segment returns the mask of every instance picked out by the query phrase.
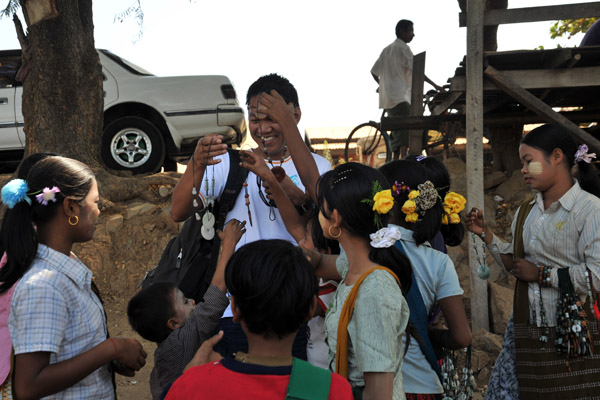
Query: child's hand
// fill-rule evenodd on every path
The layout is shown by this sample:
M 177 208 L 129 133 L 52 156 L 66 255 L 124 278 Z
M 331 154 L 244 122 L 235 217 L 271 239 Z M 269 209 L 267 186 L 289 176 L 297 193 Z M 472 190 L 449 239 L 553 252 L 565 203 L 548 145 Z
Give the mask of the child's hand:
M 261 156 L 251 151 L 241 151 L 242 162 L 242 166 L 252 172 L 258 176 L 264 181 L 274 178 L 274 176 L 272 172 L 264 160 Z
M 142 346 L 137 340 L 132 338 L 115 337 L 110 339 L 116 346 L 116 361 L 122 365 L 124 370 L 138 371 L 140 369 L 145 365 L 147 355 Z
M 112 364 L 113 371 L 118 374 L 129 377 L 131 377 L 135 376 L 135 370 L 131 369 L 127 367 L 122 363 L 118 361 L 113 361 Z
M 258 106 L 258 116 L 260 120 L 268 117 L 281 125 L 285 123 L 286 121 L 296 123 L 294 112 L 294 105 L 291 103 L 287 104 L 278 92 L 272 89 L 270 93 L 265 92 L 260 95 L 260 102 Z
M 218 231 L 219 238 L 221 239 L 223 246 L 227 246 L 230 248 L 234 249 L 241 237 L 246 231 L 245 227 L 246 221 L 241 222 L 235 219 L 233 219 L 228 222 L 223 231 Z
M 185 367 L 183 372 L 185 372 L 190 368 L 201 365 L 211 362 L 221 360 L 222 356 L 218 353 L 213 350 L 213 347 L 222 339 L 223 335 L 223 331 L 219 331 L 219 333 L 211 338 L 206 340 L 200 347 L 192 359 Z

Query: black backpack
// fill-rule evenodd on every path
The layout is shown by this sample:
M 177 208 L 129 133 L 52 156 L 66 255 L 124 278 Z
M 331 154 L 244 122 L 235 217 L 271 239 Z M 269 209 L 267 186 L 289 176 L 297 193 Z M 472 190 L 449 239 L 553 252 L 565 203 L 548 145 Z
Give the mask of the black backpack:
M 201 235 L 202 220 L 198 221 L 193 214 L 185 222 L 177 237 L 171 239 L 165 248 L 160 260 L 155 268 L 147 272 L 140 284 L 143 289 L 157 282 L 171 282 L 177 285 L 187 298 L 192 298 L 197 302 L 201 302 L 206 291 L 210 285 L 217 263 L 220 245 L 220 240 L 215 231 L 214 239 L 206 240 Z M 234 205 L 247 175 L 247 170 L 240 166 L 240 156 L 237 150 L 228 149 L 230 160 L 230 170 L 224 191 L 214 208 L 214 212 L 216 219 L 215 230 L 222 229 L 227 215 Z

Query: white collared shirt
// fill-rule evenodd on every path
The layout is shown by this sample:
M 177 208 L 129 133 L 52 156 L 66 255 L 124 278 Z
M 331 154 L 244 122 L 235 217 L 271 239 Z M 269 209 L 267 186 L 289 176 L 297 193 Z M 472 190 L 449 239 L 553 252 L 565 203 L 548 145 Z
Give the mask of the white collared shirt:
M 543 287 L 541 293 L 546 316 L 549 326 L 556 326 L 556 306 L 560 296 L 558 274 L 558 268 L 569 268 L 569 273 L 576 293 L 584 301 L 589 291 L 589 282 L 585 274 L 586 269 L 591 272 L 595 289 L 600 288 L 600 199 L 582 189 L 576 180 L 574 185 L 556 202 L 545 210 L 541 193 L 535 194 L 534 205 L 526 219 L 523 230 L 523 240 L 525 259 L 537 265 L 547 265 L 552 266 L 551 274 L 552 288 Z M 538 282 L 529 282 L 530 321 L 537 321 L 538 326 L 541 325 L 539 298 L 540 294 Z M 500 254 L 513 254 L 513 243 L 503 243 L 495 235 L 489 248 L 490 252 L 501 266 Z M 517 214 L 513 221 L 511 230 L 514 237 Z
M 379 77 L 379 108 L 384 109 L 390 109 L 403 102 L 411 102 L 412 75 L 413 61 L 413 54 L 408 45 L 400 39 L 399 38 L 383 49 L 378 59 L 371 69 L 371 73 Z
M 50 352 L 50 365 L 70 359 L 95 347 L 107 338 L 107 330 L 104 310 L 99 298 L 91 290 L 92 273 L 81 261 L 71 258 L 44 245 L 39 244 L 36 256 L 29 269 L 18 283 L 14 293 L 9 320 L 9 327 L 15 354 L 39 352 Z M 68 389 L 43 398 L 45 399 L 114 399 L 114 391 L 109 364 L 105 364 Z

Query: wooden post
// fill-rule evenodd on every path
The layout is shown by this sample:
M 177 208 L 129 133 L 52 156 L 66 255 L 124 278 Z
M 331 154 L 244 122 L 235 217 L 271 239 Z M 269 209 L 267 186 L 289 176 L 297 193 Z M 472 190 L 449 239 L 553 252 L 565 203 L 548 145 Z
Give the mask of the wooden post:
M 410 115 L 422 117 L 424 112 L 423 99 L 426 53 L 422 52 L 414 56 L 413 61 L 412 81 L 411 92 L 411 106 Z M 410 154 L 421 154 L 422 148 L 422 130 L 409 130 L 409 150 Z
M 467 199 L 467 211 L 474 207 L 484 210 L 483 181 L 483 47 L 484 0 L 467 0 L 467 46 L 466 69 L 467 82 L 466 99 L 466 134 L 467 140 L 466 151 Z M 469 257 L 471 292 L 471 318 L 472 330 L 484 329 L 489 330 L 488 307 L 487 282 L 479 278 L 477 272 L 478 265 L 474 245 L 481 246 L 479 239 L 474 243 L 472 235 L 467 235 L 469 247 Z M 484 217 L 491 218 L 494 216 L 484 215 Z

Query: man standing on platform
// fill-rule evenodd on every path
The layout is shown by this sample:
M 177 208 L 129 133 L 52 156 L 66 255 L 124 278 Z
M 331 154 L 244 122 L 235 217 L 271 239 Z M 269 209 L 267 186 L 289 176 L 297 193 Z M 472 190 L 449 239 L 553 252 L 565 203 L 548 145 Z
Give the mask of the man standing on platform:
M 395 29 L 397 39 L 388 46 L 384 48 L 371 70 L 372 76 L 379 85 L 379 108 L 386 110 L 388 116 L 408 116 L 410 112 L 413 60 L 413 54 L 408 45 L 414 37 L 413 21 L 403 19 L 398 22 Z M 399 159 L 406 156 L 409 142 L 409 133 L 407 129 L 392 130 L 390 136 L 391 146 L 393 153 L 393 159 Z M 438 91 L 443 89 L 435 84 L 425 76 L 426 81 L 433 85 Z

